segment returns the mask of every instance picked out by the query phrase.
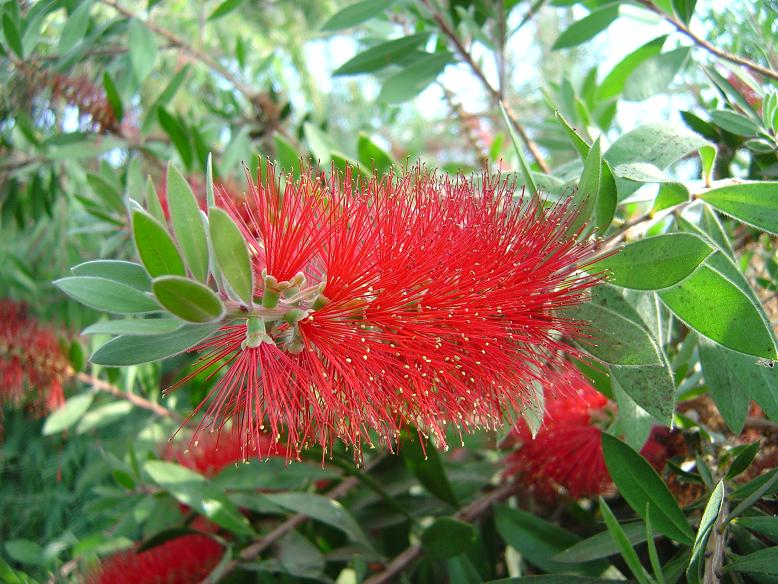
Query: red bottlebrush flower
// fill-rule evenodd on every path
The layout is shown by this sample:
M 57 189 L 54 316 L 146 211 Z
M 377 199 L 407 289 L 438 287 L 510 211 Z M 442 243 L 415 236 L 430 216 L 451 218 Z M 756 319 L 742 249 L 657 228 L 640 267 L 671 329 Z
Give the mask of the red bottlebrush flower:
M 610 490 L 612 483 L 604 458 L 601 443 L 602 429 L 597 425 L 607 420 L 615 413 L 615 405 L 593 388 L 574 366 L 568 365 L 563 371 L 549 373 L 546 390 L 552 390 L 552 398 L 546 400 L 546 410 L 543 424 L 534 439 L 526 423 L 520 422 L 515 429 L 513 437 L 521 446 L 507 457 L 505 475 L 519 475 L 519 480 L 532 489 L 533 493 L 539 500 L 552 501 L 560 491 L 575 499 L 602 495 Z M 656 439 L 665 429 L 656 427 L 640 452 L 658 470 L 664 466 L 667 456 L 664 448 Z
M 288 175 L 283 193 L 270 165 L 257 185 L 251 183 L 246 203 L 240 210 L 229 197 L 219 197 L 246 237 L 254 263 L 257 303 L 235 311 L 236 320 L 194 350 L 204 351 L 198 372 L 218 365 L 227 370 L 199 409 L 207 410 L 200 427 L 219 427 L 231 417 L 245 442 L 264 455 L 259 440 L 266 430 L 275 441 L 285 427 L 290 449 L 316 442 L 326 451 L 336 437 L 359 453 L 363 443 L 379 439 L 391 445 L 405 426 L 414 425 L 445 447 L 447 424 L 460 430 L 501 424 L 504 416 L 521 409 L 541 366 L 569 348 L 560 337 L 580 335 L 581 324 L 564 316 L 564 309 L 578 304 L 597 279 L 578 271 L 591 255 L 592 245 L 567 234 L 577 211 L 562 203 L 547 209 L 518 195 L 506 180 L 442 178 L 417 169 L 403 176 L 360 180 L 349 172 L 329 178 L 308 172 L 296 179 Z
M 207 433 L 199 441 L 195 440 L 186 448 L 169 444 L 165 451 L 164 457 L 169 460 L 174 460 L 183 466 L 196 471 L 209 477 L 213 477 L 226 467 L 246 460 L 246 454 L 241 437 L 237 432 L 232 431 L 224 433 Z M 264 456 L 285 456 L 285 447 L 271 441 L 269 434 L 260 437 L 259 453 Z
M 40 326 L 38 322 L 28 315 L 23 305 L 9 300 L 0 300 L 0 402 L 20 403 L 30 401 L 36 411 L 45 413 L 57 408 L 64 402 L 63 385 L 70 372 L 69 361 L 62 351 L 54 332 Z M 28 386 L 36 391 L 34 399 L 27 400 L 25 390 Z
M 204 535 L 194 534 L 170 540 L 148 550 L 138 553 L 133 550 L 118 553 L 103 561 L 100 568 L 87 577 L 88 584 L 189 584 L 202 581 L 213 570 L 220 560 L 223 552 L 222 546 L 210 537 Z

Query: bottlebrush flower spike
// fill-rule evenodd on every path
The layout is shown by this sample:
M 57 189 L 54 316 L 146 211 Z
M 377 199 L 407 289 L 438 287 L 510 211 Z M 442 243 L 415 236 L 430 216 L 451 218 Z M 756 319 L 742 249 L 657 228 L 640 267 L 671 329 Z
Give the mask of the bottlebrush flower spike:
M 210 537 L 203 535 L 193 534 L 170 540 L 148 550 L 138 553 L 133 550 L 118 553 L 103 561 L 99 569 L 90 574 L 87 578 L 88 584 L 188 584 L 202 581 L 213 570 L 220 560 L 223 552 L 222 546 Z
M 615 416 L 615 405 L 591 386 L 579 371 L 569 363 L 562 371 L 548 372 L 546 390 L 551 390 L 553 398 L 546 401 L 546 411 L 543 424 L 536 436 L 532 437 L 526 423 L 520 422 L 514 430 L 512 438 L 520 443 L 520 447 L 506 458 L 505 475 L 518 475 L 520 481 L 532 489 L 533 494 L 541 501 L 553 501 L 560 491 L 574 499 L 603 495 L 611 489 L 612 482 L 606 466 L 601 444 L 602 426 Z M 655 438 L 664 428 L 656 428 L 640 452 L 655 468 L 662 469 L 667 457 L 666 449 Z
M 564 315 L 564 309 L 579 304 L 597 279 L 578 270 L 591 256 L 592 246 L 566 234 L 577 212 L 564 202 L 547 209 L 519 195 L 508 181 L 484 176 L 472 179 L 440 177 L 419 167 L 402 176 L 355 178 L 350 169 L 343 175 L 306 172 L 298 179 L 287 176 L 283 192 L 270 164 L 255 185 L 250 181 L 246 202 L 241 208 L 222 192 L 219 200 L 241 229 L 252 255 L 256 304 L 232 308 L 235 320 L 195 349 L 204 352 L 195 374 L 218 365 L 227 370 L 198 409 L 207 411 L 199 427 L 219 428 L 232 417 L 246 444 L 263 456 L 262 437 L 267 430 L 275 441 L 285 429 L 290 449 L 316 442 L 326 451 L 337 437 L 360 454 L 363 442 L 372 445 L 375 437 L 391 446 L 403 428 L 413 425 L 445 447 L 447 425 L 466 431 L 475 427 L 495 427 L 522 409 L 542 366 L 571 348 L 560 339 L 580 336 L 582 325 Z
M 31 403 L 34 410 L 42 414 L 57 408 L 64 402 L 63 385 L 68 376 L 70 369 L 69 361 L 60 348 L 55 332 L 40 326 L 38 322 L 29 316 L 24 305 L 8 300 L 0 300 L 0 403 L 7 402 L 18 404 L 25 402 Z M 31 400 L 25 393 L 27 387 L 36 391 Z

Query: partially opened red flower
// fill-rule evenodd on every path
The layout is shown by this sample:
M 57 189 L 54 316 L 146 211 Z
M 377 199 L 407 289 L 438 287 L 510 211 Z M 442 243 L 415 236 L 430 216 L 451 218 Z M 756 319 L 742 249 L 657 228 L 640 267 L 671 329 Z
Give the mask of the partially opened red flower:
M 61 349 L 55 332 L 42 326 L 28 314 L 25 305 L 9 300 L 0 300 L 0 403 L 5 402 L 31 405 L 35 411 L 44 414 L 57 408 L 64 402 L 63 385 L 70 370 L 69 361 Z
M 613 485 L 605 462 L 601 442 L 602 431 L 614 417 L 616 406 L 590 385 L 580 372 L 571 364 L 560 371 L 549 373 L 544 390 L 553 397 L 547 399 L 543 424 L 534 439 L 525 421 L 517 424 L 512 438 L 520 444 L 519 448 L 507 457 L 505 475 L 517 475 L 539 500 L 552 501 L 560 492 L 574 499 L 604 495 Z M 664 447 L 655 440 L 655 432 L 664 430 L 659 428 L 652 433 L 641 452 L 656 468 L 662 469 L 667 457 Z
M 117 553 L 103 561 L 100 567 L 87 577 L 88 584 L 190 584 L 203 581 L 216 566 L 222 557 L 223 547 L 209 536 L 193 534 L 170 540 L 143 552 L 132 550 Z
M 306 172 L 297 180 L 288 175 L 282 190 L 270 165 L 257 186 L 251 183 L 246 204 L 239 209 L 228 195 L 219 199 L 240 227 L 249 245 L 256 274 L 255 305 L 241 307 L 245 315 L 196 348 L 204 353 L 197 373 L 218 364 L 227 369 L 203 405 L 206 413 L 200 427 L 219 427 L 231 417 L 247 443 L 262 456 L 261 436 L 267 431 L 275 440 L 283 431 L 291 448 L 317 442 L 326 451 L 337 438 L 359 453 L 363 443 L 394 442 L 403 428 L 413 425 L 445 447 L 448 424 L 460 430 L 496 426 L 523 406 L 531 384 L 542 367 L 570 348 L 561 338 L 579 336 L 581 324 L 565 316 L 564 310 L 581 302 L 586 291 L 597 279 L 578 271 L 591 255 L 591 244 L 578 242 L 569 230 L 577 211 L 562 203 L 548 209 L 516 192 L 509 182 L 484 176 L 472 179 L 440 177 L 418 168 L 400 177 L 358 179 L 348 172 L 330 177 Z

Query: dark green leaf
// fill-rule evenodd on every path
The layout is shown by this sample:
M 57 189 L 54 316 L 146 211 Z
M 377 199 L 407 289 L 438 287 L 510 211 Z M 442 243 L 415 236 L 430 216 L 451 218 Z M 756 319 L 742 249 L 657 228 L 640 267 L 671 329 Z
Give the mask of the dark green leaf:
M 446 568 L 449 584 L 482 584 L 483 578 L 470 560 L 468 556 L 464 555 L 449 558 L 446 562 Z
M 128 28 L 128 43 L 130 60 L 137 82 L 142 85 L 145 80 L 154 67 L 157 56 L 157 48 L 155 36 L 151 30 L 141 21 L 136 18 L 131 18 Z
M 732 359 L 729 355 L 731 351 L 705 338 L 699 338 L 699 355 L 705 382 L 708 388 L 708 393 L 714 401 L 722 417 L 729 428 L 738 436 L 742 431 L 751 401 L 750 396 L 746 393 L 747 386 L 739 374 L 738 358 Z M 750 366 L 756 367 L 755 359 L 750 358 Z
M 197 200 L 188 183 L 178 169 L 172 164 L 167 167 L 167 193 L 172 226 L 187 265 L 193 276 L 201 282 L 205 282 L 208 276 L 209 262 L 208 246 L 206 232 Z
M 602 445 L 606 463 L 610 474 L 620 493 L 637 514 L 644 518 L 647 503 L 651 505 L 653 523 L 657 530 L 670 538 L 691 545 L 694 535 L 684 515 L 668 489 L 651 465 L 636 451 L 620 440 L 603 432 L 602 437 Z
M 176 318 L 149 318 L 147 319 L 126 319 L 98 322 L 86 328 L 82 333 L 86 335 L 95 334 L 128 335 L 152 335 L 170 333 L 182 326 L 182 322 Z
M 121 97 L 113 80 L 108 71 L 105 71 L 103 75 L 103 87 L 106 93 L 106 97 L 117 120 L 122 121 L 124 110 Z
M 316 578 L 322 575 L 325 565 L 325 558 L 318 548 L 299 532 L 292 530 L 281 539 L 278 545 L 278 559 L 282 570 L 292 576 L 299 578 Z
M 185 325 L 170 333 L 149 336 L 135 335 L 122 335 L 102 345 L 92 356 L 90 360 L 93 364 L 112 366 L 122 366 L 140 364 L 160 360 L 181 353 L 194 346 L 217 330 L 218 325 Z
M 372 141 L 367 135 L 360 133 L 358 139 L 357 146 L 357 150 L 360 163 L 370 169 L 374 169 L 380 175 L 387 173 L 392 169 L 394 162 L 390 155 Z
M 405 102 L 413 98 L 434 81 L 437 77 L 453 59 L 451 53 L 433 53 L 428 54 L 402 69 L 385 80 L 379 93 L 378 100 L 387 103 L 393 104 Z
M 419 482 L 430 492 L 441 500 L 455 507 L 459 507 L 459 502 L 455 495 L 446 473 L 439 454 L 432 443 L 428 439 L 423 442 L 421 437 L 410 436 L 404 445 L 401 452 L 405 465 L 416 477 Z
M 449 517 L 440 517 L 422 533 L 421 541 L 425 554 L 433 560 L 444 560 L 467 552 L 476 542 L 477 532 L 471 524 Z
M 692 234 L 684 233 L 672 233 L 647 238 L 630 243 L 619 252 L 592 266 L 595 271 L 606 270 L 610 272 L 609 282 L 621 287 L 645 290 L 655 290 L 671 286 L 681 281 L 692 273 L 695 268 L 714 250 L 702 239 Z
M 7 11 L 2 17 L 3 31 L 6 41 L 15 54 L 21 59 L 25 59 L 25 56 L 19 29 L 16 22 L 11 17 Z
M 574 23 L 559 36 L 552 47 L 552 50 L 574 47 L 587 41 L 594 37 L 607 28 L 619 15 L 619 8 L 618 3 L 603 6 L 594 10 L 588 15 L 582 19 Z
M 192 167 L 193 158 L 192 143 L 188 132 L 184 125 L 175 117 L 168 113 L 161 105 L 157 110 L 157 114 L 160 124 L 175 146 L 186 168 Z
M 599 508 L 609 533 L 616 543 L 619 552 L 632 573 L 641 584 L 649 584 L 650 579 L 645 569 L 640 562 L 636 552 L 623 530 L 604 499 L 600 496 L 599 501 Z
M 96 194 L 104 205 L 121 214 L 125 214 L 125 203 L 120 191 L 117 187 L 104 177 L 97 174 L 87 173 L 87 181 L 95 194 Z
M 143 471 L 158 485 L 164 488 L 178 501 L 190 507 L 222 527 L 235 533 L 248 535 L 253 533 L 248 520 L 243 516 L 235 505 L 227 498 L 225 494 L 211 484 L 205 477 L 183 466 L 170 462 L 151 460 L 143 464 Z
M 530 563 L 546 571 L 560 573 L 575 572 L 595 576 L 601 573 L 608 564 L 600 561 L 577 564 L 557 562 L 554 558 L 556 554 L 578 542 L 577 536 L 552 523 L 525 511 L 511 508 L 505 505 L 499 505 L 494 508 L 497 531 L 504 541 L 520 553 Z
M 731 519 L 737 517 L 752 507 L 761 498 L 775 492 L 775 487 L 778 486 L 778 474 L 772 471 L 761 475 L 747 484 L 733 492 L 731 497 L 733 500 L 741 498 L 741 492 L 743 495 L 742 499 L 726 518 L 726 521 L 731 521 Z
M 692 549 L 690 564 L 687 574 L 693 570 L 697 570 L 699 565 L 702 561 L 709 535 L 713 529 L 721 511 L 724 499 L 725 489 L 723 481 L 720 481 L 713 490 L 709 498 L 700 521 L 698 529 Z
M 143 211 L 136 210 L 132 214 L 132 224 L 134 240 L 141 259 L 149 274 L 153 277 L 165 275 L 172 275 L 185 276 L 184 264 L 172 238 L 165 227 L 150 215 Z
M 208 21 L 212 21 L 222 17 L 226 15 L 235 10 L 243 4 L 245 0 L 224 0 L 210 15 L 208 18 Z
M 628 55 L 617 64 L 608 74 L 599 86 L 597 90 L 597 99 L 603 101 L 617 97 L 622 93 L 626 82 L 637 66 L 648 59 L 659 54 L 668 35 L 664 35 L 650 41 Z
M 270 493 L 265 496 L 272 502 L 295 513 L 301 513 L 307 516 L 332 526 L 343 531 L 352 541 L 369 546 L 369 540 L 349 511 L 338 502 L 323 496 L 307 493 L 298 493 L 288 492 L 286 493 Z
M 253 274 L 246 243 L 238 227 L 224 210 L 212 206 L 209 210 L 209 230 L 214 253 L 220 270 L 230 289 L 244 304 L 250 305 L 252 301 L 253 289 Z
M 200 283 L 181 276 L 163 276 L 153 280 L 152 288 L 155 296 L 159 303 L 176 316 L 188 322 L 197 323 L 206 323 L 220 319 L 224 313 L 224 307 L 218 296 L 208 287 Z
M 743 472 L 750 466 L 759 450 L 759 441 L 746 445 L 739 451 L 733 460 L 727 472 L 726 478 L 731 479 L 739 475 Z
M 390 65 L 399 64 L 402 59 L 416 50 L 429 36 L 428 32 L 403 37 L 378 44 L 356 55 L 333 72 L 333 76 L 344 75 L 353 75 L 374 72 Z
M 85 277 L 70 277 L 62 278 L 53 282 L 60 289 L 73 298 L 90 307 L 114 313 L 122 313 L 126 314 L 152 312 L 160 309 L 155 301 L 136 288 L 109 279 L 87 276 Z
M 24 539 L 7 540 L 4 545 L 6 551 L 11 558 L 16 561 L 21 563 L 41 566 L 47 563 L 44 549 L 38 544 L 32 541 Z
M 135 263 L 119 260 L 95 260 L 82 263 L 70 269 L 75 276 L 91 276 L 103 278 L 115 281 L 132 287 L 142 291 L 146 291 L 150 290 L 151 284 L 151 280 L 145 269 L 140 265 Z
M 566 563 L 576 563 L 609 557 L 619 552 L 618 548 L 609 531 L 603 531 L 573 545 L 554 556 L 555 561 Z M 646 540 L 646 531 L 642 522 L 620 524 L 631 546 L 635 546 Z
M 755 532 L 765 535 L 774 541 L 778 541 L 778 517 L 774 516 L 750 516 L 746 517 L 739 517 L 733 522 Z
M 394 0 L 363 0 L 363 1 L 352 4 L 339 11 L 329 19 L 322 25 L 321 30 L 328 31 L 342 30 L 362 23 L 379 15 L 389 8 L 394 2 Z
M 688 25 L 689 24 L 695 8 L 696 0 L 672 0 L 672 4 L 675 12 L 684 23 Z
M 659 292 L 660 299 L 677 317 L 699 333 L 724 346 L 740 352 L 769 359 L 776 359 L 776 349 L 772 335 L 759 310 L 753 301 L 737 286 L 706 262 L 693 274 L 675 286 Z
M 42 430 L 42 434 L 46 436 L 58 433 L 68 429 L 74 425 L 86 412 L 89 408 L 95 395 L 91 393 L 86 393 L 74 396 L 67 400 L 63 405 L 48 416 Z
M 778 575 L 778 546 L 775 546 L 763 549 L 744 556 L 737 557 L 735 560 L 724 566 L 724 572 L 728 572 L 732 571 L 759 574 L 774 575 Z
M 733 184 L 704 191 L 698 194 L 698 198 L 702 199 L 720 211 L 743 222 L 774 234 L 778 234 L 778 182 L 768 182 L 764 181 Z
M 677 49 L 649 57 L 637 65 L 624 84 L 623 99 L 630 101 L 642 101 L 659 93 L 666 92 L 672 81 L 688 60 L 691 51 L 690 47 L 682 47 Z

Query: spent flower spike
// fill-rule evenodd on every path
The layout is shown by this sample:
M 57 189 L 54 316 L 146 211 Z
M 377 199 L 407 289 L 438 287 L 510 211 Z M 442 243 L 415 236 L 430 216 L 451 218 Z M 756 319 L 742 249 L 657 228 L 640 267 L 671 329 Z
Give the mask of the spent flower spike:
M 282 433 L 293 451 L 315 442 L 326 452 L 338 438 L 360 456 L 362 445 L 382 441 L 391 447 L 405 427 L 414 426 L 445 448 L 448 425 L 460 432 L 479 427 L 496 427 L 522 409 L 542 368 L 572 350 L 563 337 L 581 337 L 583 324 L 565 316 L 565 310 L 584 301 L 587 291 L 598 279 L 579 270 L 592 258 L 593 244 L 567 234 L 578 213 L 565 202 L 545 208 L 521 194 L 509 180 L 487 176 L 448 178 L 417 167 L 402 175 L 364 179 L 353 174 L 303 172 L 298 180 L 288 175 L 282 188 L 271 164 L 266 166 L 257 185 L 250 180 L 245 204 L 239 205 L 223 191 L 217 199 L 238 225 L 250 251 L 255 287 L 252 307 L 234 300 L 229 323 L 194 349 L 203 353 L 193 376 L 214 367 L 227 369 L 198 409 L 206 412 L 197 430 L 207 427 L 214 431 L 233 418 L 247 450 L 266 455 L 262 442 L 265 431 L 278 441 Z

